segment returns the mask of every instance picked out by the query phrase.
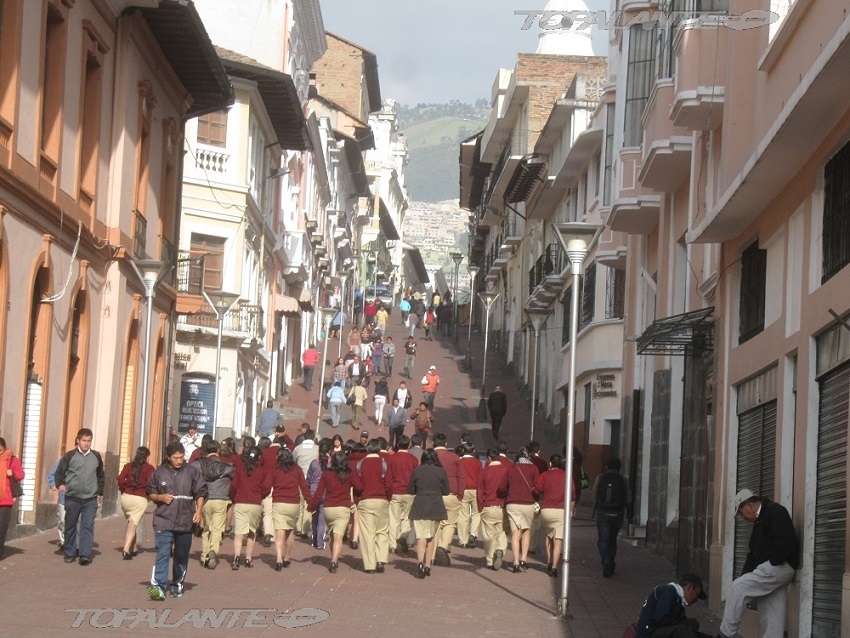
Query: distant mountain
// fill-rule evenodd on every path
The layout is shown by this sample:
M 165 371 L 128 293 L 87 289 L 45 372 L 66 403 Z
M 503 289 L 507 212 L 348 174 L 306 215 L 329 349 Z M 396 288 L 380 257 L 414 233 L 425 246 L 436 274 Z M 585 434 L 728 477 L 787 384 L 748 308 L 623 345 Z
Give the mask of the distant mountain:
M 412 201 L 435 203 L 458 198 L 458 163 L 459 143 L 482 129 L 486 123 L 490 110 L 489 103 L 482 99 L 472 105 L 454 101 L 444 104 L 419 104 L 414 107 L 398 105 L 397 110 L 400 127 L 407 137 L 410 162 L 405 171 L 405 181 Z

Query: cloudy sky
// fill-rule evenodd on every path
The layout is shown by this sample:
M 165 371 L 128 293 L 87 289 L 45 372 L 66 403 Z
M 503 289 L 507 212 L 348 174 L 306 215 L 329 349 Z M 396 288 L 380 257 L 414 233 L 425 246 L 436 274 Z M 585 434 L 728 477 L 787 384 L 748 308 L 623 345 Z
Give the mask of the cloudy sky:
M 536 51 L 539 31 L 536 24 L 526 31 L 522 29 L 526 15 L 515 15 L 515 11 L 531 12 L 545 9 L 547 0 L 320 0 L 325 28 L 372 51 L 377 55 L 382 97 L 395 99 L 403 104 L 440 103 L 455 99 L 468 103 L 480 98 L 490 99 L 491 87 L 499 67 L 513 68 L 518 52 L 530 53 Z M 605 34 L 593 39 L 598 54 L 604 55 Z M 608 4 L 603 0 L 589 0 L 591 8 L 602 8 Z

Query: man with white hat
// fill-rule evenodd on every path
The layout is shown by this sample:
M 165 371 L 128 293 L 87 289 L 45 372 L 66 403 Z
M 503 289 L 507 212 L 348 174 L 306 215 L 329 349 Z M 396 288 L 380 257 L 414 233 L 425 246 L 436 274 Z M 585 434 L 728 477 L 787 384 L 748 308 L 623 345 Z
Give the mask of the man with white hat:
M 434 400 L 440 380 L 439 376 L 434 365 L 431 365 L 428 371 L 423 377 L 421 382 L 424 402 L 428 405 L 429 410 L 434 410 Z
M 734 638 L 738 629 L 747 604 L 755 598 L 758 602 L 758 610 L 762 635 L 766 638 L 784 635 L 787 597 L 786 586 L 790 583 L 799 564 L 799 548 L 797 536 L 789 513 L 785 507 L 766 498 L 755 495 L 750 489 L 741 489 L 733 499 L 733 516 L 739 515 L 745 520 L 753 523 L 748 552 L 741 576 L 733 581 L 728 595 L 718 638 Z

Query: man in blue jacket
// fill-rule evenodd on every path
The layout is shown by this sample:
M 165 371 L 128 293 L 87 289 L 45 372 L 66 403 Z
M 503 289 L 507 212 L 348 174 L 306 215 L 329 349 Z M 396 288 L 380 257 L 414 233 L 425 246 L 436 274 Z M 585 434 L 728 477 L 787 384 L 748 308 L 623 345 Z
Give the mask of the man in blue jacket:
M 706 634 L 700 633 L 698 620 L 686 618 L 685 608 L 700 600 L 706 599 L 702 578 L 696 574 L 690 573 L 682 576 L 678 582 L 672 582 L 655 587 L 646 598 L 637 623 L 637 638 L 709 638 Z

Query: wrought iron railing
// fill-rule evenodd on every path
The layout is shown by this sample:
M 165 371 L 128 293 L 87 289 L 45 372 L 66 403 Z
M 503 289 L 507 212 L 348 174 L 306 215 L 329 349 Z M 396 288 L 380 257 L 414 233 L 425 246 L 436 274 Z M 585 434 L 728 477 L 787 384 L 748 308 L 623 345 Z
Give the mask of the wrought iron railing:
M 181 252 L 178 257 L 175 271 L 177 292 L 187 294 L 201 295 L 203 290 L 204 278 L 204 255 L 193 255 L 188 252 Z
M 163 237 L 160 237 L 160 260 L 167 263 L 169 267 L 169 269 L 162 282 L 174 287 L 176 280 L 176 274 L 177 252 L 175 246 L 170 241 Z
M 548 245 L 529 272 L 529 295 L 531 295 L 536 287 L 542 284 L 546 277 L 558 275 L 565 269 L 567 261 L 564 253 L 560 245 L 554 243 Z
M 143 214 L 139 210 L 134 210 L 134 249 L 133 253 L 135 258 L 140 259 L 145 259 L 146 243 L 147 221 Z
M 222 320 L 222 330 L 225 331 L 242 333 L 249 338 L 263 339 L 265 335 L 264 314 L 261 306 L 245 304 L 240 305 L 226 312 Z M 206 304 L 198 312 L 185 316 L 185 323 L 189 325 L 214 329 L 218 330 L 218 317 L 211 307 Z

